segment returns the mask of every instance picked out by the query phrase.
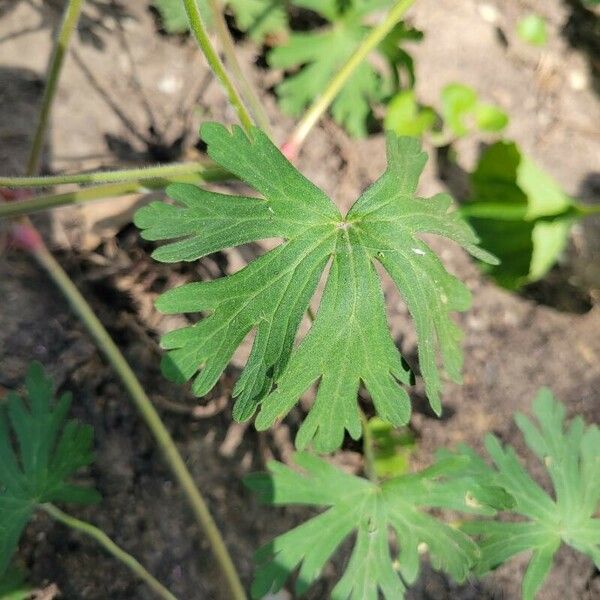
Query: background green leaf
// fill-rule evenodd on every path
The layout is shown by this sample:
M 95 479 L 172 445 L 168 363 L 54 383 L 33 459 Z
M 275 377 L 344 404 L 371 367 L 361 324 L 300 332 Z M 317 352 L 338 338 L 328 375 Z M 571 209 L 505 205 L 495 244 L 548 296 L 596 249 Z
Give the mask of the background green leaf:
M 552 178 L 526 157 L 514 142 L 505 141 L 496 143 L 486 149 L 471 177 L 472 190 L 470 201 L 463 205 L 462 211 L 478 234 L 484 247 L 501 259 L 500 265 L 493 266 L 485 265 L 484 269 L 501 285 L 510 289 L 516 289 L 529 282 L 542 278 L 555 263 L 567 244 L 570 229 L 576 217 L 572 201 Z
M 31 586 L 26 583 L 25 574 L 21 569 L 13 566 L 8 568 L 4 573 L 0 574 L 0 600 L 26 600 L 31 599 L 33 590 Z
M 385 129 L 394 131 L 397 135 L 419 137 L 432 129 L 437 119 L 435 111 L 431 108 L 426 106 L 420 106 L 417 101 L 413 90 L 406 90 L 398 93 L 391 99 L 387 106 L 386 114 L 384 124 Z
M 503 130 L 507 125 L 509 121 L 508 115 L 497 106 L 480 101 L 477 93 L 472 87 L 459 83 L 450 83 L 444 87 L 441 93 L 442 113 L 444 123 L 455 137 L 463 137 L 475 129 L 490 132 L 498 132 Z
M 537 46 L 544 46 L 547 42 L 548 37 L 545 20 L 539 14 L 529 14 L 520 21 L 517 25 L 517 33 L 522 40 L 530 44 Z
M 54 403 L 51 379 L 46 378 L 40 363 L 31 363 L 26 378 L 27 400 L 13 393 L 9 395 L 7 405 L 0 407 L 0 575 L 6 570 L 18 543 L 21 534 L 37 505 L 47 502 L 91 503 L 99 500 L 96 490 L 68 483 L 69 478 L 81 468 L 92 463 L 92 428 L 66 420 L 71 401 L 70 394 L 64 394 Z M 16 442 L 13 447 L 13 434 Z
M 482 555 L 476 570 L 480 575 L 522 552 L 533 552 L 523 581 L 522 592 L 524 600 L 533 600 L 551 569 L 553 558 L 562 542 L 587 555 L 600 567 L 600 521 L 597 517 L 600 506 L 600 431 L 596 425 L 586 426 L 579 416 L 566 425 L 564 406 L 556 400 L 548 389 L 541 389 L 534 401 L 533 409 L 538 424 L 521 414 L 515 415 L 515 420 L 525 439 L 526 444 L 546 468 L 553 485 L 553 496 L 548 495 L 524 468 L 512 447 L 503 448 L 495 436 L 486 437 L 486 448 L 495 465 L 493 470 L 475 459 L 472 451 L 463 448 L 462 455 L 471 458 L 471 465 L 478 465 L 478 471 L 472 473 L 480 482 L 503 487 L 515 500 L 513 512 L 525 519 L 517 522 L 503 522 L 475 521 L 464 526 L 464 530 L 479 537 Z
M 374 11 L 392 4 L 390 0 L 368 2 L 353 0 L 343 3 L 333 1 L 317 2 L 302 0 L 294 0 L 295 5 L 310 8 L 332 23 L 314 31 L 292 33 L 287 43 L 272 50 L 268 56 L 270 66 L 296 72 L 287 76 L 276 88 L 281 108 L 290 115 L 299 116 L 307 105 L 320 95 L 337 71 L 344 65 L 372 28 L 365 19 Z M 422 34 L 400 23 L 387 35 L 376 51 L 386 64 L 386 68 L 377 68 L 368 59 L 362 62 L 348 80 L 332 104 L 331 111 L 335 120 L 347 129 L 352 136 L 360 137 L 368 134 L 367 122 L 373 104 L 383 100 L 399 89 L 400 83 L 400 71 L 406 72 L 409 86 L 414 82 L 414 71 L 412 59 L 400 46 L 403 42 L 420 39 Z
M 220 3 L 223 8 L 228 7 L 234 15 L 237 27 L 260 44 L 268 36 L 282 33 L 287 30 L 288 18 L 285 0 L 224 0 Z M 185 8 L 182 0 L 153 0 L 152 4 L 159 13 L 165 32 L 172 34 L 180 34 L 189 31 L 189 25 Z M 212 23 L 212 13 L 208 4 L 207 0 L 197 0 L 201 15 L 206 25 L 210 27 Z
M 252 596 L 257 599 L 281 589 L 289 576 L 299 567 L 296 588 L 297 595 L 303 594 L 319 576 L 326 563 L 344 540 L 355 532 L 356 536 L 351 556 L 343 574 L 330 596 L 335 600 L 377 600 L 381 595 L 389 600 L 399 600 L 405 597 L 406 587 L 415 581 L 419 573 L 421 554 L 427 552 L 434 568 L 444 571 L 458 581 L 463 581 L 478 557 L 478 548 L 469 537 L 431 515 L 427 510 L 445 508 L 471 513 L 493 514 L 494 510 L 485 503 L 488 491 L 469 475 L 464 476 L 471 458 L 463 457 L 445 459 L 418 473 L 401 476 L 380 484 L 344 473 L 322 460 L 307 454 L 297 454 L 294 461 L 303 470 L 299 473 L 277 462 L 269 463 L 269 473 L 253 475 L 246 479 L 246 484 L 257 493 L 262 501 L 274 505 L 307 504 L 326 509 L 322 513 L 280 536 L 259 550 L 256 555 L 258 567 L 252 587 Z M 395 533 L 398 552 L 390 549 L 390 534 Z

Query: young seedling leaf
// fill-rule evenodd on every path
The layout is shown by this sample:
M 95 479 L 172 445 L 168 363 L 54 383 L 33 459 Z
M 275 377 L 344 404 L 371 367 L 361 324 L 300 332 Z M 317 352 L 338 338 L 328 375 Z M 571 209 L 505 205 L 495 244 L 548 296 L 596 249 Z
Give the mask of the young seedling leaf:
M 525 439 L 526 444 L 545 466 L 554 487 L 551 496 L 526 472 L 512 447 L 502 447 L 498 439 L 491 435 L 486 438 L 486 448 L 496 467 L 491 470 L 481 459 L 473 475 L 480 482 L 502 487 L 514 498 L 515 504 L 512 511 L 526 519 L 516 522 L 500 522 L 478 521 L 467 524 L 463 530 L 479 537 L 482 555 L 477 567 L 477 572 L 483 574 L 516 555 L 527 551 L 532 553 L 522 586 L 523 600 L 534 600 L 551 568 L 553 557 L 562 542 L 587 555 L 600 567 L 600 520 L 597 515 L 600 508 L 600 431 L 596 425 L 587 426 L 579 416 L 565 425 L 565 407 L 556 400 L 548 389 L 541 389 L 532 406 L 538 425 L 520 413 L 516 415 L 515 420 Z M 471 450 L 463 449 L 463 456 L 469 456 L 474 466 L 476 459 Z
M 32 363 L 26 377 L 27 398 L 22 398 L 15 394 L 9 394 L 6 404 L 0 407 L 0 574 L 5 571 L 17 546 L 21 534 L 36 507 L 40 504 L 50 502 L 90 503 L 98 500 L 99 496 L 94 490 L 70 483 L 69 478 L 81 468 L 92 463 L 92 428 L 66 420 L 72 397 L 65 393 L 55 402 L 53 398 L 52 381 L 46 378 L 40 363 Z
M 291 573 L 299 567 L 295 592 L 302 595 L 319 576 L 325 564 L 347 537 L 356 534 L 353 550 L 344 574 L 333 590 L 331 598 L 335 600 L 377 600 L 381 595 L 389 600 L 401 600 L 405 596 L 406 584 L 412 584 L 418 576 L 421 554 L 427 552 L 434 568 L 445 571 L 458 581 L 463 581 L 478 557 L 478 547 L 467 535 L 437 519 L 426 511 L 431 508 L 442 508 L 493 515 L 494 509 L 485 502 L 490 493 L 470 477 L 462 477 L 462 471 L 470 461 L 469 457 L 452 457 L 416 474 L 407 474 L 380 484 L 347 474 L 318 458 L 302 453 L 295 456 L 295 462 L 302 469 L 301 473 L 275 462 L 269 463 L 269 473 L 252 475 L 246 479 L 246 484 L 257 493 L 262 501 L 276 505 L 303 504 L 324 508 L 324 512 L 275 539 L 257 552 L 256 559 L 258 567 L 252 589 L 252 596 L 257 599 L 280 590 Z M 390 535 L 394 532 L 399 553 L 390 549 Z M 497 499 L 504 506 L 502 495 Z
M 368 2 L 357 0 L 342 2 L 335 0 L 292 0 L 295 5 L 313 10 L 332 24 L 315 31 L 292 33 L 286 44 L 276 48 L 269 53 L 268 62 L 273 67 L 299 71 L 290 75 L 276 88 L 282 109 L 289 114 L 298 116 L 309 103 L 319 96 L 336 73 L 347 61 L 373 27 L 365 23 L 370 13 L 390 5 L 390 0 L 375 0 Z M 376 50 L 381 60 L 387 64 L 387 69 L 378 69 L 370 61 L 365 61 L 356 69 L 334 101 L 331 108 L 334 119 L 348 130 L 351 135 L 358 137 L 367 135 L 367 120 L 371 112 L 372 104 L 383 100 L 399 88 L 399 70 L 406 71 L 410 84 L 414 79 L 412 58 L 399 47 L 403 41 L 417 39 L 421 33 L 406 28 L 401 22 L 389 33 Z
M 546 21 L 540 15 L 534 14 L 529 14 L 520 21 L 517 25 L 517 33 L 522 40 L 534 46 L 543 46 L 547 43 L 548 33 L 547 35 Z
M 474 89 L 469 86 L 458 83 L 451 83 L 444 87 L 441 94 L 442 106 L 442 114 L 444 122 L 454 137 L 460 138 L 475 130 L 487 132 L 500 132 L 508 125 L 508 115 L 497 106 L 479 101 L 478 95 Z
M 155 202 L 139 210 L 134 219 L 146 240 L 172 240 L 153 253 L 160 262 L 193 261 L 218 250 L 265 238 L 283 238 L 282 243 L 233 275 L 213 281 L 188 284 L 162 294 L 156 307 L 164 313 L 204 312 L 205 316 L 196 324 L 168 333 L 161 341 L 166 350 L 165 374 L 181 382 L 194 378 L 193 391 L 201 397 L 214 386 L 238 346 L 251 331 L 256 332 L 251 354 L 234 390 L 234 418 L 245 421 L 260 408 L 255 425 L 264 430 L 286 415 L 312 385 L 318 383 L 316 399 L 295 440 L 301 449 L 313 441 L 320 452 L 339 448 L 346 428 L 355 439 L 362 433 L 356 396 L 361 383 L 367 387 L 379 415 L 394 425 L 406 424 L 410 414 L 410 401 L 401 383 L 408 384 L 411 376 L 390 334 L 386 320 L 384 298 L 375 263 L 379 263 L 388 271 L 407 303 L 416 325 L 420 366 L 430 403 L 439 414 L 441 380 L 436 361 L 440 353 L 449 377 L 459 381 L 461 367 L 460 332 L 449 313 L 467 308 L 471 297 L 465 286 L 448 272 L 420 235 L 428 232 L 450 238 L 484 261 L 495 259 L 477 247 L 477 237 L 451 206 L 451 198 L 443 193 L 427 200 L 414 195 L 426 158 L 417 139 L 387 136 L 388 168 L 381 178 L 364 193 L 344 217 L 332 201 L 291 165 L 263 132 L 254 128 L 249 139 L 238 126 L 230 133 L 223 125 L 206 124 L 201 131 L 211 158 L 259 192 L 260 198 L 226 195 L 183 184 L 169 186 L 166 191 L 176 204 Z M 299 345 L 293 348 L 298 329 L 326 265 L 331 266 L 314 324 Z
M 420 137 L 431 130 L 434 126 L 437 118 L 435 111 L 431 108 L 427 106 L 420 106 L 417 101 L 413 90 L 405 90 L 396 94 L 388 104 L 385 117 L 384 124 L 386 130 L 390 130 L 401 136 L 407 136 Z
M 463 212 L 482 240 L 482 245 L 501 259 L 501 264 L 491 267 L 486 264 L 485 269 L 500 285 L 515 290 L 524 284 L 542 278 L 556 262 L 566 245 L 570 229 L 577 215 L 572 208 L 572 201 L 552 178 L 540 169 L 512 142 L 499 142 L 489 147 L 482 155 L 472 178 L 472 200 L 464 205 Z

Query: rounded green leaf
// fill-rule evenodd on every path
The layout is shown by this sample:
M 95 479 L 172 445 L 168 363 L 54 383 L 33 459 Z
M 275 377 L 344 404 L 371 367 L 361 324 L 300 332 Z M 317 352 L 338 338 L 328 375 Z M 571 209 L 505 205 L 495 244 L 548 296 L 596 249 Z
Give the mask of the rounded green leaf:
M 521 39 L 530 44 L 536 46 L 544 46 L 547 42 L 547 36 L 546 22 L 540 15 L 534 14 L 529 14 L 520 21 L 517 26 L 517 32 Z

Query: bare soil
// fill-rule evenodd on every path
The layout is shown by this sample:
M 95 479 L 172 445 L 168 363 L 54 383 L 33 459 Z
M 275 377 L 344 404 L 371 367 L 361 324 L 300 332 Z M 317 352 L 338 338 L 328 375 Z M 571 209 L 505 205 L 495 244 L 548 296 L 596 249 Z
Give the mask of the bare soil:
M 129 222 L 135 198 L 60 211 L 37 218 L 62 263 L 103 320 L 151 394 L 207 499 L 246 584 L 251 582 L 253 550 L 306 517 L 307 510 L 262 508 L 241 483 L 243 475 L 262 468 L 269 457 L 289 460 L 299 412 L 269 434 L 258 435 L 253 428 L 232 424 L 228 399 L 242 357 L 238 357 L 209 398 L 199 400 L 160 377 L 157 339 L 177 322 L 153 311 L 152 300 L 163 290 L 183 281 L 218 276 L 234 269 L 262 249 L 259 245 L 210 257 L 196 265 L 168 268 L 151 262 L 149 251 Z M 74 391 L 76 415 L 96 428 L 96 461 L 88 475 L 105 498 L 99 506 L 72 512 L 101 526 L 117 542 L 137 557 L 183 600 L 227 598 L 219 573 L 148 433 L 113 374 L 53 286 L 27 257 L 6 248 L 0 258 L 0 395 L 20 385 L 29 360 L 44 362 L 60 388 Z M 575 1 L 509 0 L 418 0 L 411 21 L 425 32 L 425 41 L 411 49 L 416 58 L 420 99 L 438 106 L 440 87 L 453 80 L 473 85 L 485 99 L 500 104 L 512 116 L 507 136 L 513 138 L 571 194 L 598 202 L 600 141 L 598 92 L 598 18 Z M 417 410 L 411 424 L 419 439 L 414 466 L 428 464 L 436 448 L 466 442 L 480 449 L 484 432 L 492 431 L 522 451 L 524 446 L 511 417 L 515 410 L 527 412 L 537 388 L 549 385 L 572 414 L 580 413 L 590 422 L 600 422 L 600 221 L 591 219 L 574 230 L 567 255 L 545 281 L 517 295 L 505 292 L 483 277 L 462 251 L 444 241 L 432 240 L 450 270 L 466 281 L 473 293 L 473 308 L 458 318 L 465 332 L 464 385 L 446 385 L 444 418 L 437 420 L 429 413 L 419 384 L 412 392 Z M 234 121 L 234 116 L 190 39 L 163 36 L 146 2 L 98 0 L 88 2 L 81 32 L 66 63 L 42 168 L 47 173 L 164 162 L 198 156 L 196 127 L 204 119 Z M 22 173 L 53 35 L 60 17 L 61 1 L 0 0 L 0 172 Z M 66 600 L 138 600 L 150 593 L 92 543 L 40 516 L 30 525 L 19 555 L 35 585 L 57 584 Z M 297 163 L 301 170 L 345 208 L 381 173 L 386 161 L 381 133 L 355 142 L 327 119 L 311 135 Z M 458 586 L 427 567 L 410 595 L 410 599 L 517 599 L 526 557 L 517 558 L 485 579 Z M 592 600 L 600 597 L 600 575 L 588 560 L 565 548 L 540 596 L 544 600 Z M 260 89 L 280 142 L 294 123 L 279 113 L 271 89 L 281 75 L 262 68 L 261 49 L 241 39 L 239 56 Z M 420 188 L 423 196 L 448 188 L 459 197 L 464 193 L 464 173 L 429 149 L 432 156 Z M 551 40 L 543 49 L 528 48 L 514 34 L 517 20 L 532 10 L 547 18 Z M 388 284 L 392 329 L 404 354 L 415 363 L 415 337 L 405 309 Z M 476 161 L 482 139 L 468 138 L 456 145 L 460 165 L 467 170 Z M 309 595 L 324 599 L 343 565 L 343 551 Z M 353 471 L 360 467 L 360 455 L 350 443 L 335 459 Z M 531 459 L 528 464 L 539 475 L 542 468 Z

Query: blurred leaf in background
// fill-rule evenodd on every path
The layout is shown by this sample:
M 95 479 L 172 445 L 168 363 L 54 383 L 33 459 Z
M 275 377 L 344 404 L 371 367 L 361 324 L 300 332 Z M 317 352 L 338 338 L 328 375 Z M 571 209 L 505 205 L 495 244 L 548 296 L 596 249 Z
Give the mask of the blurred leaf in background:
M 384 124 L 385 129 L 393 131 L 398 135 L 416 137 L 420 137 L 431 130 L 435 124 L 437 116 L 434 110 L 430 107 L 421 105 L 417 102 L 414 90 L 405 90 L 396 94 L 388 104 Z
M 544 46 L 547 42 L 548 35 L 545 20 L 540 15 L 534 14 L 529 14 L 520 21 L 517 25 L 517 33 L 522 40 L 534 46 Z
M 450 83 L 444 87 L 441 94 L 442 108 L 442 114 L 444 122 L 454 136 L 460 138 L 475 130 L 487 132 L 500 132 L 507 126 L 509 119 L 507 114 L 495 105 L 480 101 L 477 93 L 472 87 L 459 83 Z
M 159 14 L 164 31 L 169 34 L 181 34 L 189 31 L 189 24 L 186 11 L 182 0 L 152 0 L 152 5 Z M 210 24 L 210 11 L 206 0 L 198 0 L 198 6 L 202 16 L 206 24 Z
M 468 457 L 476 470 L 472 474 L 482 484 L 497 485 L 504 489 L 514 498 L 515 504 L 511 511 L 525 518 L 519 521 L 495 521 L 479 520 L 465 524 L 463 530 L 477 536 L 480 541 L 481 557 L 476 568 L 476 574 L 481 575 L 519 554 L 527 551 L 531 557 L 522 582 L 522 600 L 533 600 L 536 596 L 551 570 L 555 554 L 563 543 L 588 556 L 600 567 L 600 521 L 597 517 L 600 506 L 600 431 L 596 425 L 587 426 L 581 417 L 574 418 L 568 425 L 565 421 L 566 408 L 555 399 L 549 389 L 542 388 L 534 401 L 533 410 L 537 424 L 519 412 L 515 416 L 515 421 L 523 436 L 526 444 L 544 466 L 552 483 L 553 493 L 549 494 L 526 472 L 513 447 L 504 447 L 493 434 L 486 437 L 485 446 L 494 464 L 492 469 L 470 449 L 462 447 L 462 455 Z
M 228 7 L 234 15 L 237 27 L 259 44 L 268 36 L 279 34 L 287 30 L 288 20 L 285 0 L 223 0 L 220 4 L 223 8 Z M 189 31 L 189 25 L 185 8 L 182 0 L 153 0 L 152 4 L 159 14 L 165 31 L 170 34 L 180 34 Z M 210 27 L 212 21 L 210 8 L 207 0 L 197 0 L 199 10 L 206 25 Z
M 54 400 L 52 381 L 45 376 L 42 366 L 35 361 L 29 367 L 26 378 L 27 397 L 21 397 L 15 393 L 9 394 L 5 405 L 0 405 L 0 574 L 5 572 L 16 549 L 21 535 L 38 505 L 50 502 L 63 502 L 86 504 L 98 501 L 101 496 L 92 488 L 71 483 L 71 477 L 81 468 L 92 463 L 92 427 L 67 420 L 72 395 L 66 393 Z
M 348 60 L 372 29 L 371 21 L 374 13 L 391 5 L 391 0 L 372 0 L 368 2 L 357 0 L 342 2 L 335 0 L 293 0 L 293 5 L 316 12 L 330 24 L 312 31 L 295 32 L 291 34 L 287 43 L 272 50 L 267 58 L 270 66 L 292 71 L 276 89 L 282 110 L 293 116 L 299 116 L 307 105 L 320 95 L 337 72 Z M 399 22 L 380 44 L 374 53 L 379 60 L 378 64 L 367 60 L 361 63 L 339 93 L 331 107 L 332 117 L 353 136 L 362 137 L 368 133 L 367 123 L 374 103 L 385 101 L 400 88 L 400 74 L 405 73 L 408 87 L 414 83 L 414 66 L 411 56 L 400 47 L 402 42 L 421 40 L 422 33 Z
M 244 32 L 257 43 L 263 42 L 268 36 L 281 34 L 287 31 L 288 25 L 288 18 L 285 0 L 228 0 L 224 3 L 228 6 L 234 15 L 237 27 Z
M 460 83 L 451 83 L 444 87 L 441 93 L 442 112 L 439 116 L 432 107 L 420 104 L 417 99 L 413 90 L 402 91 L 395 95 L 388 104 L 384 124 L 385 128 L 399 135 L 418 137 L 430 134 L 430 142 L 437 146 L 446 146 L 456 139 L 475 132 L 499 133 L 508 125 L 509 119 L 507 113 L 494 104 L 482 102 L 473 88 Z
M 23 571 L 17 567 L 11 566 L 4 574 L 0 575 L 0 600 L 26 600 L 31 598 L 33 590 L 26 582 L 25 575 Z
M 374 448 L 374 468 L 377 476 L 385 479 L 402 475 L 408 472 L 410 457 L 416 446 L 415 436 L 408 427 L 396 427 L 379 417 L 372 417 L 367 423 L 372 437 Z
M 502 260 L 498 266 L 482 266 L 501 286 L 511 289 L 516 289 L 527 283 L 542 278 L 555 263 L 566 245 L 571 225 L 579 217 L 574 202 L 549 175 L 535 165 L 514 142 L 504 141 L 493 144 L 485 151 L 471 177 L 472 191 L 471 200 L 462 206 L 462 212 L 476 231 L 484 247 Z

